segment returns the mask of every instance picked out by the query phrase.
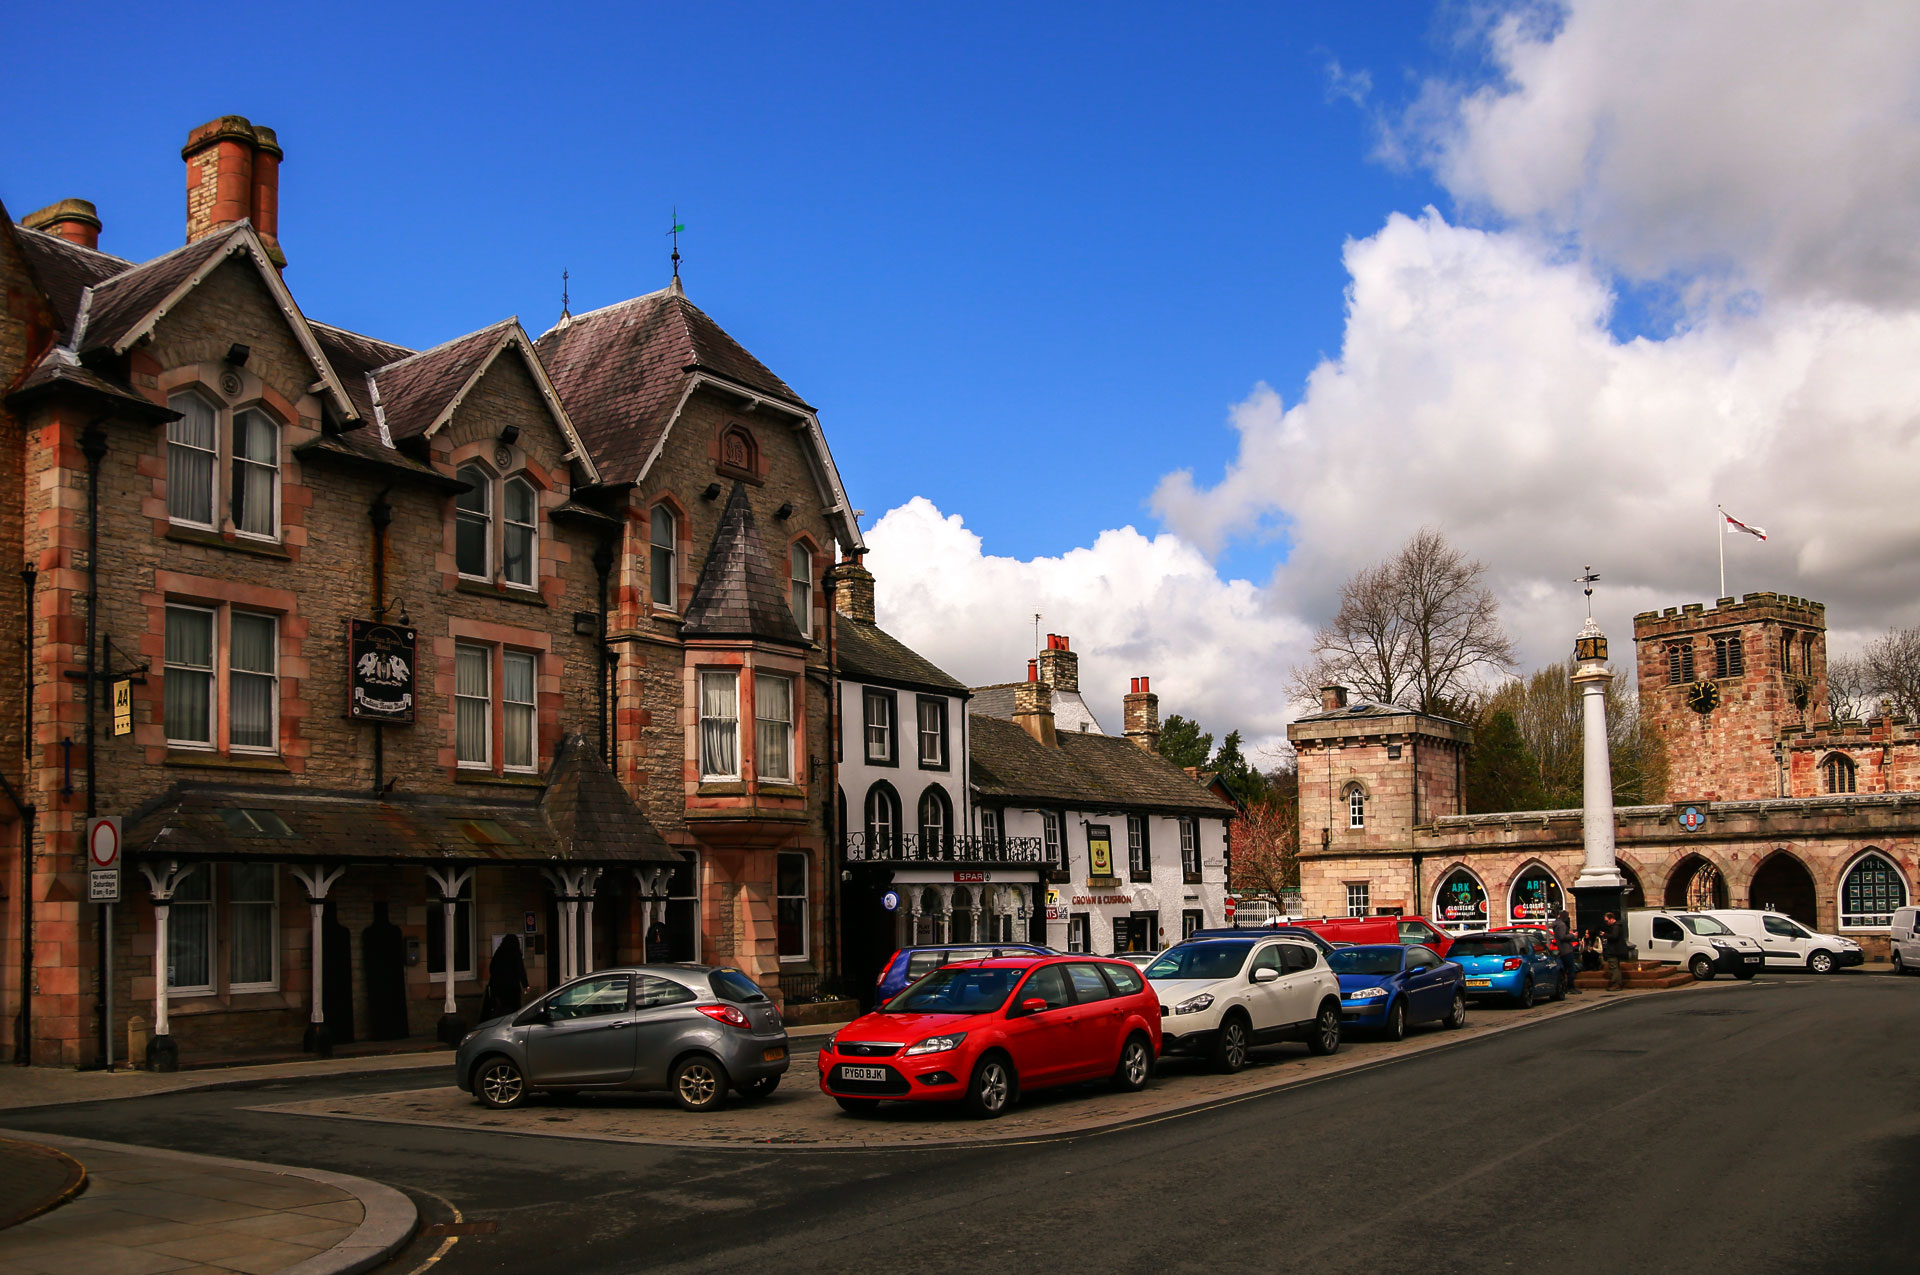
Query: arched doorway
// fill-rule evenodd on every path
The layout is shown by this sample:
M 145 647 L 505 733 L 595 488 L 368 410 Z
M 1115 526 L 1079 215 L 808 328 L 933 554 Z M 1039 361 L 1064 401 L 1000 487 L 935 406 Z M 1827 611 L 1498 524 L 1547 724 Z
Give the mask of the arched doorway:
M 1817 893 L 1815 883 L 1810 873 L 1796 856 L 1783 850 L 1773 853 L 1756 871 L 1749 889 L 1748 907 L 1783 913 L 1811 929 L 1817 928 Z
M 1562 907 L 1562 893 L 1560 884 L 1554 874 L 1542 864 L 1532 863 L 1523 868 L 1514 878 L 1509 895 L 1509 918 L 1512 923 L 1539 922 L 1550 920 Z
M 1444 876 L 1435 891 L 1432 917 L 1448 932 L 1463 933 L 1487 929 L 1489 922 L 1487 890 L 1477 875 L 1465 867 L 1456 867 Z
M 1718 867 L 1696 853 L 1688 856 L 1677 865 L 1667 882 L 1664 899 L 1665 906 L 1671 909 L 1693 911 L 1725 908 L 1729 905 L 1726 883 Z
M 1617 863 L 1617 869 L 1624 883 L 1622 893 L 1622 907 L 1629 909 L 1645 906 L 1645 895 L 1639 878 L 1632 868 L 1623 863 Z

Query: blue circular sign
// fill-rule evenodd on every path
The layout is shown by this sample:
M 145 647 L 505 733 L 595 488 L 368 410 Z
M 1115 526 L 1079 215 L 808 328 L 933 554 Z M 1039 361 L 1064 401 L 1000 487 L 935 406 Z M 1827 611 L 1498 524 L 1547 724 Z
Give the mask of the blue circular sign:
M 1689 832 L 1697 831 L 1706 821 L 1704 813 L 1695 806 L 1686 806 L 1680 817 L 1679 822 L 1682 828 Z
M 900 896 L 898 892 L 893 890 L 888 890 L 883 895 L 881 901 L 883 908 L 890 912 L 897 910 L 900 902 Z

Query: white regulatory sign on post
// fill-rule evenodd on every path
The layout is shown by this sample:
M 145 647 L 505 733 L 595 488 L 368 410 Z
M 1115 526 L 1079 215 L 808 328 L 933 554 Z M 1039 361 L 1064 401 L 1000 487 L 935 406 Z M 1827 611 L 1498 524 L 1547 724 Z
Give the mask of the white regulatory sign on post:
M 87 843 L 90 867 L 96 869 L 118 869 L 120 860 L 122 825 L 120 817 L 115 816 L 89 818 L 87 825 Z
M 103 869 L 89 869 L 89 903 L 117 903 L 121 901 L 120 882 L 120 874 L 117 868 Z

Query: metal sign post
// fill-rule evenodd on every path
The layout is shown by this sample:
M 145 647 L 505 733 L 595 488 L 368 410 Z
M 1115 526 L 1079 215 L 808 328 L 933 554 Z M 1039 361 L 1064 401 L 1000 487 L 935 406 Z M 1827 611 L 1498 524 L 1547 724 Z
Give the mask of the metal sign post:
M 104 965 L 103 1046 L 104 1067 L 110 1071 L 114 1065 L 112 1024 L 113 1020 L 113 935 L 115 905 L 120 899 L 121 819 L 117 816 L 89 818 L 85 827 L 89 869 L 89 900 L 103 906 L 103 925 L 106 936 Z

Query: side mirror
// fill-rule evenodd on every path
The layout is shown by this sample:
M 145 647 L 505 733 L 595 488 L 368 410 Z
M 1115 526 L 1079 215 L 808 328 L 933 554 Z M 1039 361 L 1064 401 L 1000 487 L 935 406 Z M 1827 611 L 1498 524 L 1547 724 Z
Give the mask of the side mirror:
M 1252 972 L 1251 981 L 1255 983 L 1269 983 L 1277 980 L 1280 976 L 1281 971 L 1268 967 L 1261 967 Z
M 535 1024 L 551 1024 L 551 1016 L 544 1004 L 527 1010 L 515 1019 L 515 1026 L 527 1026 Z
M 1022 1015 L 1037 1013 L 1043 1011 L 1048 1008 L 1047 1002 L 1042 998 L 1036 997 L 1030 997 L 1025 999 L 1020 1003 L 1019 1010 Z

